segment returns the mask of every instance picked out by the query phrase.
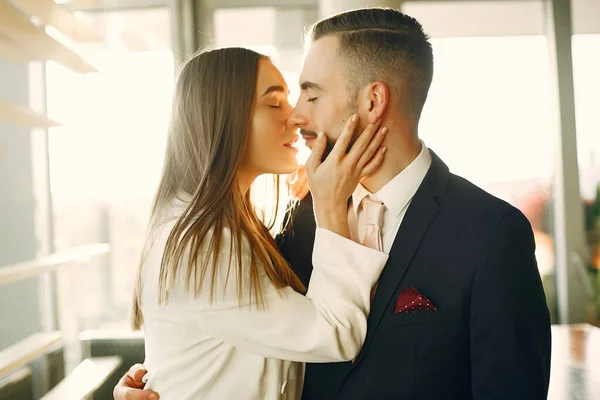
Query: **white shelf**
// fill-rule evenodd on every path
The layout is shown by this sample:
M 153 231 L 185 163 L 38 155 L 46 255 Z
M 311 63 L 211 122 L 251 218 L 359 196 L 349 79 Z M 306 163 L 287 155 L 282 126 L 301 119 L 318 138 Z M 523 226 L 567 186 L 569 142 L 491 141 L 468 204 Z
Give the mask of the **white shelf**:
M 44 28 L 36 25 L 25 15 L 5 0 L 0 0 L 0 36 L 4 36 L 13 47 L 15 47 L 28 57 L 29 60 L 52 60 L 78 73 L 85 73 L 96 72 L 96 69 L 88 63 L 77 53 L 51 37 L 46 33 Z
M 74 4 L 78 6 L 96 6 L 98 5 L 97 0 L 56 0 L 57 3 L 62 4 Z
M 32 361 L 44 355 L 53 350 L 58 343 L 62 340 L 62 334 L 59 332 L 38 332 L 26 338 L 7 348 L 0 351 L 0 379 L 12 372 L 28 364 Z
M 55 126 L 60 126 L 61 124 L 48 118 L 47 116 L 37 113 L 27 108 L 14 105 L 1 100 L 0 101 L 0 121 L 30 128 L 47 128 Z M 0 51 L 1 49 L 1 42 L 0 44 Z
M 14 61 L 27 61 L 30 57 L 21 49 L 7 38 L 3 36 L 0 36 L 0 56 Z
M 72 249 L 54 253 L 46 257 L 9 266 L 0 267 L 0 286 L 36 276 L 54 269 L 76 263 L 82 263 L 98 255 L 109 253 L 110 248 L 109 244 L 102 243 L 100 244 L 93 244 L 81 246 Z
M 91 395 L 119 368 L 122 363 L 122 358 L 115 356 L 110 357 L 102 357 L 86 359 L 81 363 L 62 381 L 44 396 L 40 400 L 78 400 L 86 398 Z
M 99 34 L 87 23 L 83 21 L 72 12 L 63 6 L 57 4 L 52 0 L 8 0 L 9 2 L 29 16 L 34 16 L 40 19 L 46 25 L 51 26 L 66 35 L 71 39 L 77 42 L 94 41 L 98 41 L 102 40 Z

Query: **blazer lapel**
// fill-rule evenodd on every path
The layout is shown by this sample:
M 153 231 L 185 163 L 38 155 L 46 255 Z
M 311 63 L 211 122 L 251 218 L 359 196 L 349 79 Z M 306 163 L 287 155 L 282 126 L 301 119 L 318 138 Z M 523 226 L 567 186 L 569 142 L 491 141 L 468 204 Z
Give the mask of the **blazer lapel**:
M 353 366 L 356 366 L 361 361 L 371 342 L 374 334 L 393 296 L 411 264 L 413 258 L 423 238 L 441 208 L 436 199 L 444 193 L 449 174 L 447 166 L 431 150 L 432 164 L 423 182 L 413 198 L 400 227 L 391 249 L 389 258 L 380 278 L 369 316 L 367 336 L 363 347 Z

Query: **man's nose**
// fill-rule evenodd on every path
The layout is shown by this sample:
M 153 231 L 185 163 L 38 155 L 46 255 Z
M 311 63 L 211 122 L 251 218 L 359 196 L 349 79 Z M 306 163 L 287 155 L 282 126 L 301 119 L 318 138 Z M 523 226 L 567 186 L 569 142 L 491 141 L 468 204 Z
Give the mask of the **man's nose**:
M 288 125 L 295 128 L 301 128 L 307 125 L 308 121 L 305 115 L 301 111 L 298 105 L 296 105 L 296 106 L 292 111 L 287 121 Z

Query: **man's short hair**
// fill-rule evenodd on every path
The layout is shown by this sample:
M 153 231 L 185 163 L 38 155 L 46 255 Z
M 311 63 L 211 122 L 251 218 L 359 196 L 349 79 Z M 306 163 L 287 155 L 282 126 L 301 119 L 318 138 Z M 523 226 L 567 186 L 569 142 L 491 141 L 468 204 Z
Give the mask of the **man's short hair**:
M 433 56 L 431 44 L 420 23 L 412 17 L 390 8 L 365 8 L 341 13 L 317 22 L 310 27 L 305 38 L 308 43 L 333 34 L 339 38 L 339 53 L 345 58 L 346 78 L 349 92 L 352 97 L 350 101 L 355 100 L 359 89 L 372 82 L 380 80 L 388 84 L 398 100 L 402 112 L 416 124 L 424 106 L 433 76 Z

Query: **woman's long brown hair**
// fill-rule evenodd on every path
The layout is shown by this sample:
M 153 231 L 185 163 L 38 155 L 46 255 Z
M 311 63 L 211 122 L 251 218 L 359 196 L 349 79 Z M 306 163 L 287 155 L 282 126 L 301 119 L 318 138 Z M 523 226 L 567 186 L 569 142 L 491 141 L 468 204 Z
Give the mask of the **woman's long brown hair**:
M 148 238 L 142 256 L 132 303 L 132 327 L 137 330 L 144 324 L 141 309 L 142 276 L 141 271 L 152 231 L 161 223 L 163 213 L 182 195 L 190 199 L 169 235 L 161 262 L 159 282 L 159 302 L 163 304 L 168 300 L 169 288 L 177 277 L 185 277 L 186 289 L 197 296 L 208 273 L 211 279 L 210 299 L 213 299 L 224 230 L 231 229 L 231 248 L 226 250 L 236 255 L 237 277 L 250 276 L 250 285 L 243 279 L 237 279 L 237 295 L 240 302 L 247 298 L 260 307 L 264 305 L 263 291 L 259 277 L 262 270 L 277 288 L 289 286 L 302 293 L 305 288 L 279 252 L 267 226 L 257 215 L 250 201 L 250 190 L 244 195 L 238 187 L 236 176 L 246 144 L 254 103 L 259 60 L 266 57 L 245 48 L 225 48 L 198 53 L 184 65 L 179 75 L 175 89 L 163 171 L 151 211 Z M 250 252 L 249 263 L 242 264 L 242 245 L 244 238 L 248 241 Z M 275 184 L 276 207 L 279 199 L 279 185 Z M 274 211 L 271 220 L 273 224 L 277 216 Z M 230 256 L 228 276 L 233 263 Z

